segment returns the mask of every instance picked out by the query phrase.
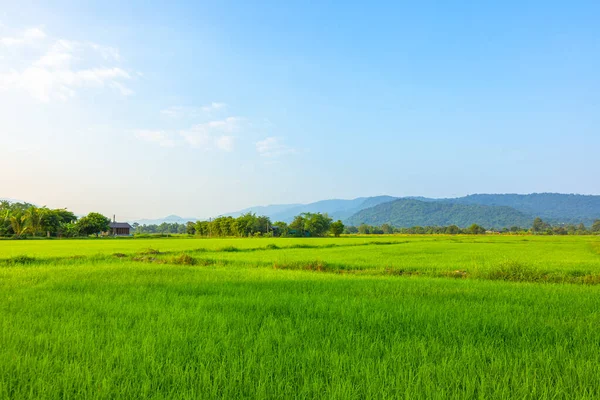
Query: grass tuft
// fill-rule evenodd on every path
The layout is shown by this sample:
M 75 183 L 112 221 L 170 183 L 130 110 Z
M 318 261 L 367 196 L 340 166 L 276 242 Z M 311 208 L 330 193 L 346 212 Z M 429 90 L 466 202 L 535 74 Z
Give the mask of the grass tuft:
M 497 266 L 488 271 L 484 272 L 485 278 L 492 280 L 519 281 L 535 282 L 544 280 L 544 274 L 542 271 L 535 269 L 520 262 L 512 260 L 505 260 L 497 265 Z
M 283 262 L 277 262 L 273 263 L 273 268 L 283 270 L 302 270 L 317 271 L 321 272 L 337 270 L 337 268 L 333 268 L 323 261 L 319 260 L 312 261 L 298 261 L 282 263 Z
M 139 252 L 138 254 L 145 255 L 155 255 L 160 254 L 160 251 L 158 249 L 148 248 Z
M 195 265 L 197 264 L 197 260 L 191 256 L 183 253 L 177 256 L 173 257 L 172 256 L 171 263 L 178 265 Z
M 216 251 L 225 252 L 238 252 L 241 250 L 236 247 L 232 246 L 228 246 L 221 248 Z
M 21 256 L 16 256 L 8 259 L 5 261 L 7 265 L 11 266 L 12 265 L 26 265 L 33 264 L 39 262 L 37 258 L 25 255 L 19 255 Z

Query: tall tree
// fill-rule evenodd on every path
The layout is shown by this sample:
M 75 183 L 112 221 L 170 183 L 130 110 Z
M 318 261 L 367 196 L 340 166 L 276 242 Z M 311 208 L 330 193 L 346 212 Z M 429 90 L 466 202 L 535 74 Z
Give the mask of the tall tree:
M 320 237 L 325 235 L 329 231 L 332 220 L 327 214 L 315 213 L 303 213 L 302 215 L 304 219 L 304 231 L 308 232 L 311 236 L 316 237 Z
M 467 232 L 471 234 L 483 234 L 487 231 L 483 227 L 477 224 L 472 224 L 468 229 L 467 227 Z
M 92 212 L 86 216 L 81 218 L 77 223 L 77 227 L 80 234 L 84 235 L 88 235 L 95 234 L 97 238 L 99 233 L 108 231 L 109 229 L 110 219 L 101 214 Z
M 536 217 L 533 222 L 532 226 L 532 230 L 534 233 L 538 233 L 547 231 L 549 227 L 549 225 L 544 222 L 540 217 Z
M 36 234 L 40 232 L 42 228 L 42 219 L 43 209 L 38 208 L 33 205 L 26 210 L 24 214 L 26 229 L 32 236 L 36 236 Z
M 9 217 L 11 227 L 13 232 L 18 238 L 27 232 L 26 218 L 23 214 L 19 212 L 15 212 L 14 214 Z
M 289 229 L 292 233 L 293 235 L 298 236 L 304 236 L 305 232 L 305 222 L 306 222 L 304 217 L 303 214 L 301 215 L 297 215 L 294 219 L 289 225 Z
M 332 234 L 336 237 L 338 237 L 343 233 L 344 229 L 344 225 L 341 220 L 338 220 L 338 221 L 331 223 L 330 229 Z

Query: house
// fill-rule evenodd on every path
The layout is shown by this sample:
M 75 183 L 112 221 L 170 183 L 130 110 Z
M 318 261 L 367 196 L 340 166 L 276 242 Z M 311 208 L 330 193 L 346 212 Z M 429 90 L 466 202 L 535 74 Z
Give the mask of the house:
M 130 236 L 133 229 L 133 227 L 128 223 L 116 222 L 116 218 L 113 214 L 113 220 L 109 225 L 110 229 L 111 230 L 107 233 L 112 236 Z

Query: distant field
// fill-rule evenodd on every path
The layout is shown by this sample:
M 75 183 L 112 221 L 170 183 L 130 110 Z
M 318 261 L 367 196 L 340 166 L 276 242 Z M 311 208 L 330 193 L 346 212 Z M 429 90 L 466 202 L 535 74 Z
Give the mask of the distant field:
M 149 248 L 159 249 L 163 251 L 183 251 L 197 249 L 217 249 L 232 246 L 242 249 L 263 247 L 271 243 L 283 246 L 289 246 L 300 243 L 305 244 L 313 243 L 319 246 L 330 244 L 364 243 L 374 241 L 407 240 L 403 238 L 377 237 L 373 238 L 359 237 L 350 237 L 348 238 L 315 238 L 311 239 L 279 238 L 260 238 L 242 239 L 236 238 L 226 239 L 166 238 L 146 239 L 120 238 L 73 240 L 0 240 L 0 258 L 22 255 L 27 255 L 39 257 L 67 257 L 75 255 L 86 255 L 109 254 L 118 252 L 133 253 Z
M 599 398 L 600 354 L 600 237 L 464 236 L 386 236 L 331 239 L 173 239 L 0 241 L 0 398 L 317 398 L 346 399 L 385 398 L 499 398 L 544 399 Z

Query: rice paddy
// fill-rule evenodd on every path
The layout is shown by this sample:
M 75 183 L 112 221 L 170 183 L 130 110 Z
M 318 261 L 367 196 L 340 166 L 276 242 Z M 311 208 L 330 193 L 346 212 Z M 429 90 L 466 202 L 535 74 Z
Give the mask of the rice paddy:
M 599 397 L 600 355 L 600 238 L 591 236 L 540 237 L 528 236 L 386 236 L 315 239 L 136 239 L 0 241 L 0 398 L 297 398 L 342 399 L 391 398 L 459 398 L 582 399 Z

